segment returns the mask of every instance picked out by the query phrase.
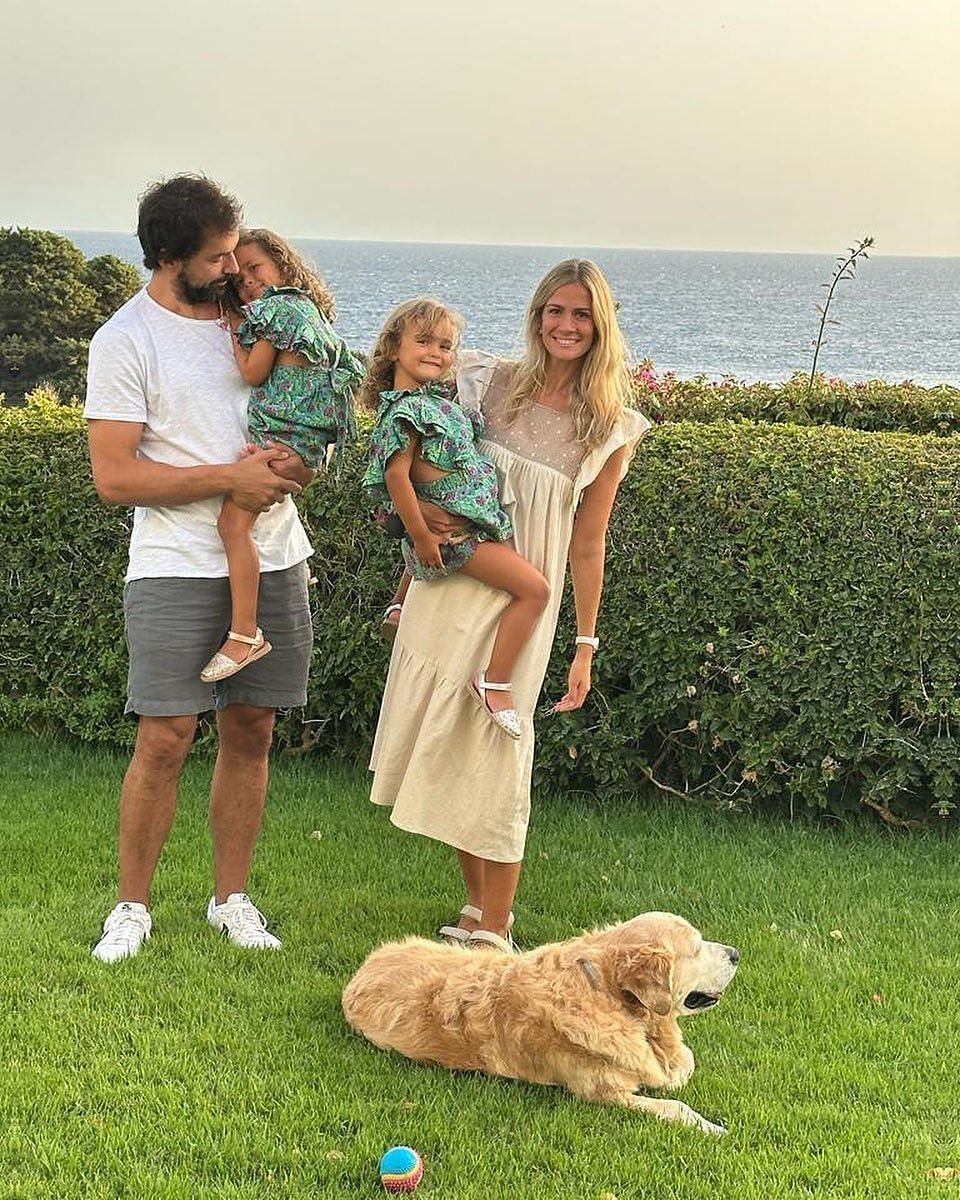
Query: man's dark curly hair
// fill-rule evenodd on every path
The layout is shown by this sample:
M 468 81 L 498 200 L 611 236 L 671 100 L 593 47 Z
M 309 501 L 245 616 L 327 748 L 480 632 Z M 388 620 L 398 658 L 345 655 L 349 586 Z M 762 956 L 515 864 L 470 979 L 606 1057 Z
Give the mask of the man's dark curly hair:
M 160 266 L 161 260 L 184 261 L 197 252 L 211 233 L 229 233 L 239 227 L 242 214 L 240 205 L 235 197 L 223 191 L 211 180 L 202 175 L 183 174 L 151 185 L 140 198 L 137 235 L 143 250 L 145 268 L 154 269 Z

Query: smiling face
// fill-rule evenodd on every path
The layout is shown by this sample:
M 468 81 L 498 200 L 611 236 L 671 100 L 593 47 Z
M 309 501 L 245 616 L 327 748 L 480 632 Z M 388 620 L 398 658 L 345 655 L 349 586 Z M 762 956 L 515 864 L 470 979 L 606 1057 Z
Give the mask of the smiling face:
M 284 283 L 280 269 L 277 264 L 260 243 L 253 241 L 240 246 L 236 251 L 237 273 L 235 284 L 241 303 L 245 305 L 259 298 L 268 287 L 281 287 Z
M 586 355 L 593 344 L 596 332 L 595 328 L 591 295 L 587 288 L 582 283 L 572 282 L 560 287 L 549 297 L 543 309 L 540 326 L 540 336 L 548 354 L 553 358 L 563 361 L 574 361 Z
M 394 359 L 394 389 L 412 390 L 424 384 L 448 378 L 455 359 L 455 331 L 450 321 L 442 319 L 429 330 L 422 321 L 412 319 L 406 321 Z

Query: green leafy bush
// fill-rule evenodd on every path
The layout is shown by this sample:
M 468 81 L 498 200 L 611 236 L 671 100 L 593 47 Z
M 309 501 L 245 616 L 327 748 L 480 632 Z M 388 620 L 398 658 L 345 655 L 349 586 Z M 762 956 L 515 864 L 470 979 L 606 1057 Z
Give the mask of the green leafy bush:
M 622 489 L 613 520 L 593 693 L 582 713 L 539 718 L 536 784 L 554 789 L 630 793 L 649 778 L 667 793 L 707 798 L 733 806 L 757 801 L 791 810 L 808 805 L 841 815 L 866 803 L 892 823 L 950 814 L 960 792 L 959 599 L 960 439 L 746 423 L 715 422 L 657 427 L 645 441 Z M 0 592 L 5 634 L 0 662 L 0 723 L 36 731 L 65 730 L 87 740 L 130 744 L 134 724 L 121 717 L 126 673 L 120 602 L 130 517 L 100 503 L 91 487 L 81 413 L 41 393 L 25 409 L 0 409 Z M 369 751 L 389 653 L 375 630 L 400 568 L 396 548 L 369 522 L 359 480 L 364 447 L 352 447 L 341 472 L 321 479 L 300 501 L 314 544 L 316 649 L 307 710 L 283 715 L 277 730 L 281 747 L 361 758 Z M 544 697 L 562 695 L 574 629 L 567 603 Z
M 947 385 L 925 388 L 908 381 L 896 384 L 875 380 L 856 384 L 818 374 L 810 390 L 808 375 L 798 373 L 784 383 L 745 383 L 729 377 L 717 381 L 701 376 L 684 380 L 678 379 L 670 372 L 658 373 L 647 360 L 632 372 L 637 406 L 658 423 L 682 421 L 708 422 L 738 420 L 807 425 L 833 425 L 868 431 L 929 433 L 945 436 L 960 433 L 960 389 Z
M 0 228 L 0 391 L 11 401 L 18 401 L 43 382 L 57 388 L 63 396 L 82 395 L 85 385 L 88 341 L 96 329 L 142 285 L 137 269 L 109 254 L 88 260 L 70 240 L 52 232 L 24 229 Z
M 719 423 L 665 427 L 649 438 L 618 502 L 602 616 L 597 694 L 586 719 L 544 722 L 542 764 L 554 786 L 627 789 L 643 775 L 683 795 L 705 794 L 733 804 L 754 800 L 842 812 L 866 802 L 889 820 L 951 811 L 960 791 L 960 749 L 957 745 L 960 605 L 955 584 L 960 568 L 960 440 L 906 435 L 870 435 L 829 428 Z M 555 695 L 562 683 L 555 663 L 550 684 Z

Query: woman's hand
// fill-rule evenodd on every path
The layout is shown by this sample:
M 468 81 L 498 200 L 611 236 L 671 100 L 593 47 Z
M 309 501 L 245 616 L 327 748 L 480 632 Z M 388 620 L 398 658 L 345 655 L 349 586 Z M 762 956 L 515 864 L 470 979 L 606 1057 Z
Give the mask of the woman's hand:
M 568 672 L 568 691 L 553 707 L 552 714 L 581 708 L 591 688 L 592 649 L 580 646 Z
M 441 544 L 456 539 L 462 539 L 470 535 L 474 529 L 471 522 L 464 518 L 450 513 L 429 501 L 419 499 L 418 503 L 425 522 L 432 533 L 439 537 Z
M 444 566 L 440 548 L 445 540 L 428 530 L 424 535 L 414 536 L 413 541 L 415 551 L 418 559 L 423 566 L 435 569 L 439 569 Z
M 443 565 L 443 554 L 439 553 L 445 539 L 438 537 L 436 533 L 432 533 L 427 529 L 427 533 L 414 536 L 413 547 L 422 565 L 429 566 L 435 570 L 439 570 Z

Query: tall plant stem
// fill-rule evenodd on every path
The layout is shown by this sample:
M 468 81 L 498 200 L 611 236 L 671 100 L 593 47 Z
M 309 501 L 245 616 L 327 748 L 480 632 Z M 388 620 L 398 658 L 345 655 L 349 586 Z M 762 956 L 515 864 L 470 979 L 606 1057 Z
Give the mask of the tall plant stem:
M 819 354 L 823 340 L 830 306 L 838 284 L 843 278 L 852 278 L 855 273 L 857 261 L 862 257 L 868 257 L 867 250 L 875 243 L 872 235 L 862 238 L 856 247 L 851 249 L 846 258 L 838 261 L 838 265 L 834 272 L 826 300 L 821 310 L 821 317 L 807 390 L 808 398 L 813 390 Z

